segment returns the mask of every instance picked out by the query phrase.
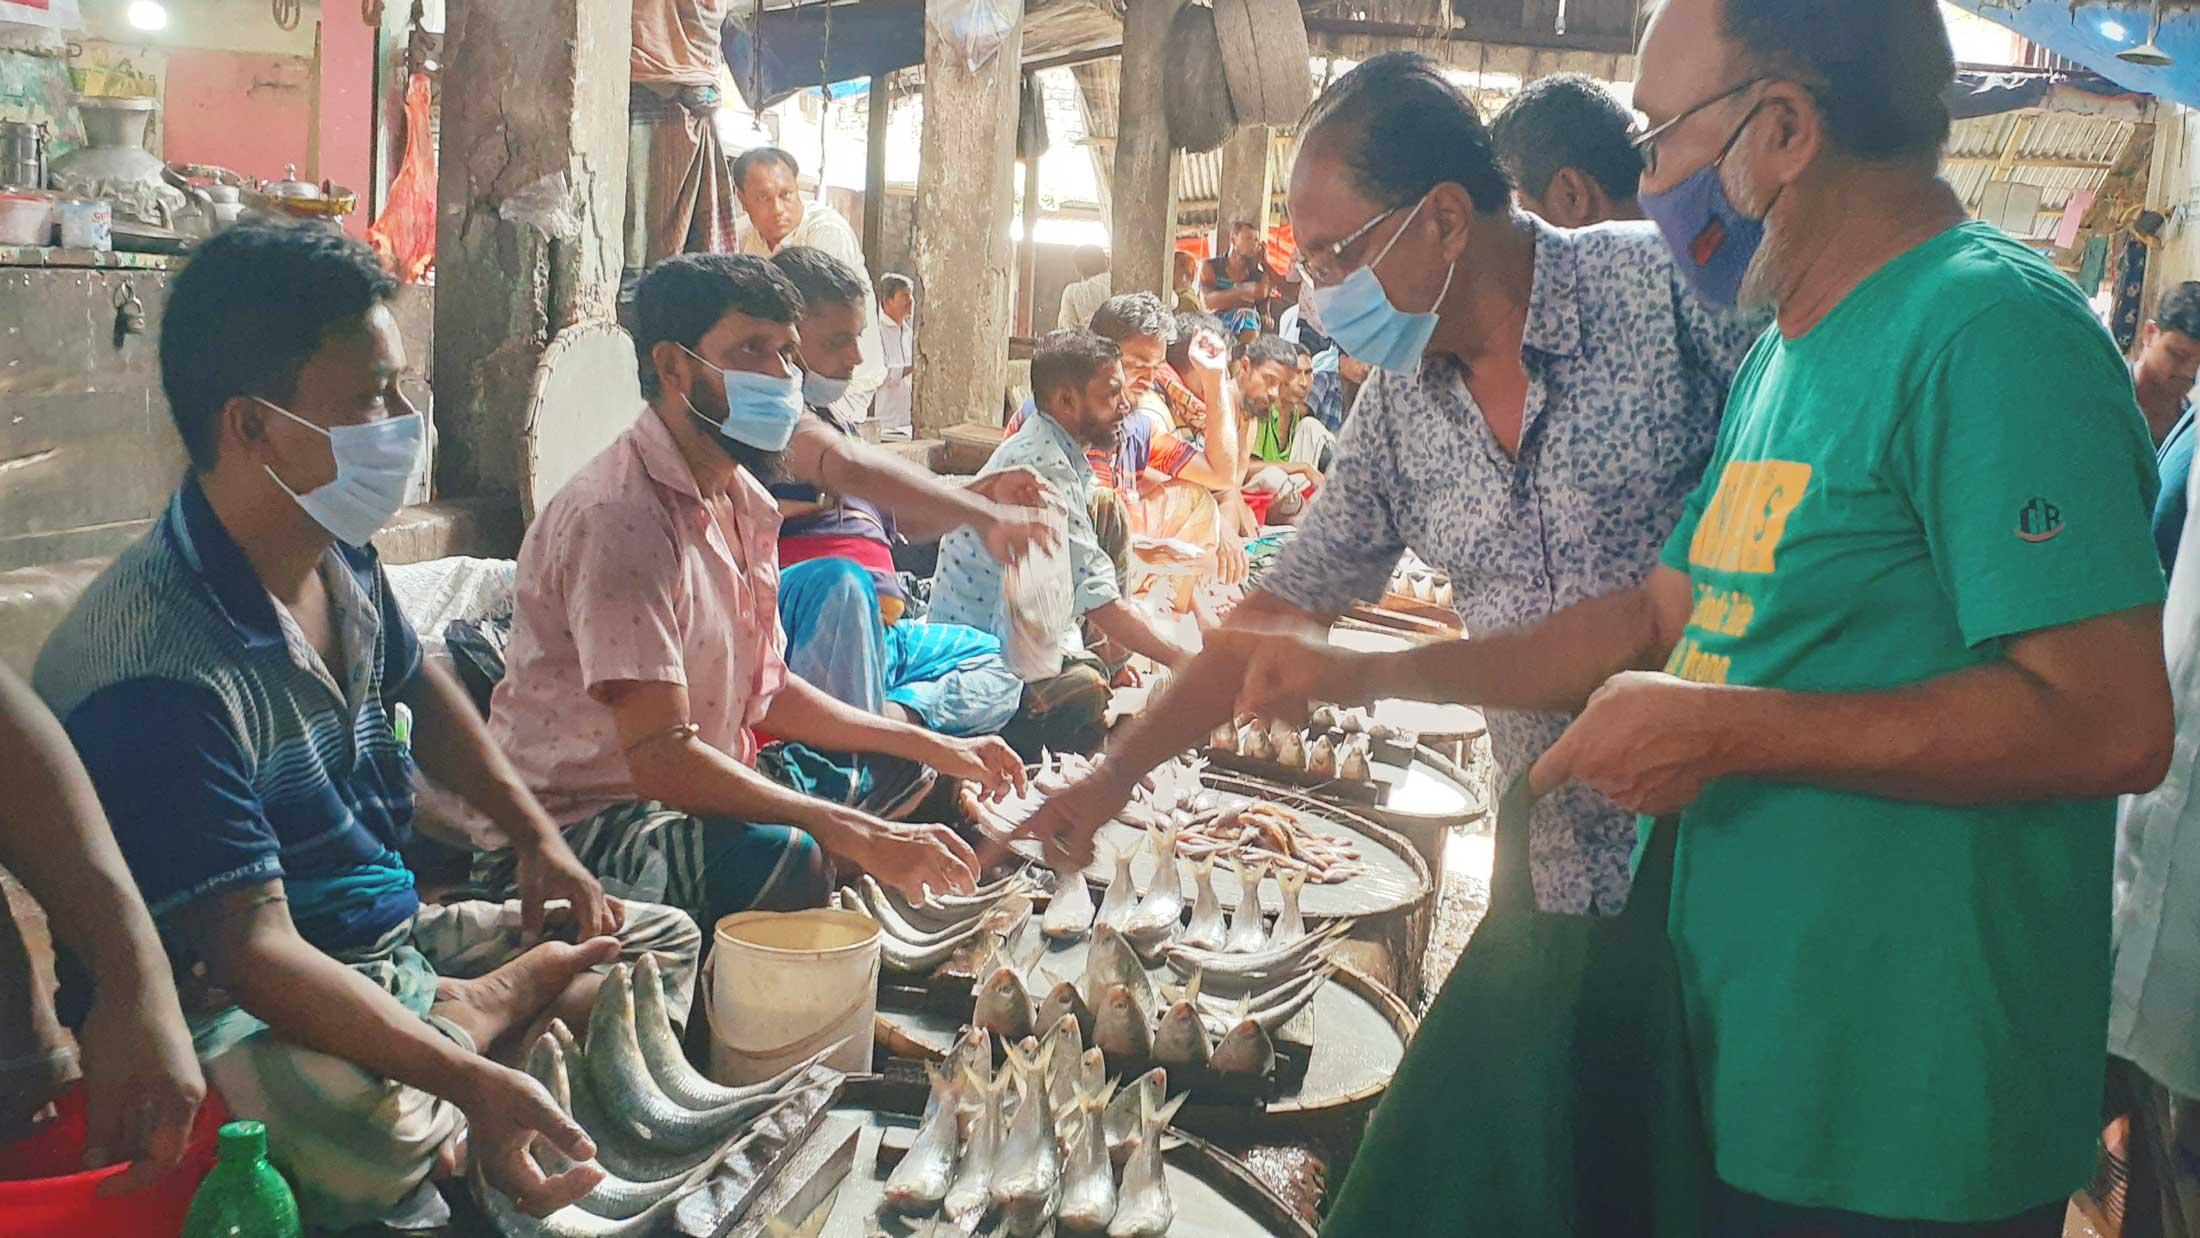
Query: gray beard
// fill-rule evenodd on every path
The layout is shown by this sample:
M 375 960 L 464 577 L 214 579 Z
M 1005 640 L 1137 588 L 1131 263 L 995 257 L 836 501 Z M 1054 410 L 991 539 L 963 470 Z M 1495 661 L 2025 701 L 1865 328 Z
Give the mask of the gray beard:
M 1751 312 L 1778 308 L 1783 273 L 1791 266 L 1788 260 L 1793 247 L 1784 228 L 1777 226 L 1769 216 L 1772 200 L 1752 201 L 1746 187 L 1752 182 L 1750 160 L 1745 144 L 1732 152 L 1722 170 L 1732 169 L 1734 178 L 1725 187 L 1731 199 L 1743 213 L 1762 222 L 1765 234 L 1746 269 L 1737 294 L 1737 307 Z M 1737 184 L 1743 187 L 1743 194 L 1734 193 Z

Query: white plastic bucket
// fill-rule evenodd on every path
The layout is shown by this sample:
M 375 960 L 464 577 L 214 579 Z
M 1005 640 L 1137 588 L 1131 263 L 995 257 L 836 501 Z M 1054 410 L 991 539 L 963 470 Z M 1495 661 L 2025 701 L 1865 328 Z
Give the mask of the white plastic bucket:
M 712 1032 L 711 1077 L 728 1086 L 761 1081 L 844 1040 L 824 1064 L 845 1072 L 868 1072 L 871 1066 L 880 954 L 877 925 L 867 917 L 844 911 L 819 909 L 796 912 L 746 912 L 725 917 L 717 923 L 707 974 Z

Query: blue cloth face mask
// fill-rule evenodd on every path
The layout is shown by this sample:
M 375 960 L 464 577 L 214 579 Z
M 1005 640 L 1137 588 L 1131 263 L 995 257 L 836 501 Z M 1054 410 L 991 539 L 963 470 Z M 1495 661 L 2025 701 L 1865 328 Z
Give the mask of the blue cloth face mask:
M 1407 375 L 1416 372 L 1439 321 L 1435 308 L 1419 312 L 1402 311 L 1392 303 L 1375 270 L 1410 227 L 1427 200 L 1425 195 L 1414 207 L 1399 230 L 1373 259 L 1333 286 L 1313 289 L 1311 299 L 1319 329 L 1347 354 L 1377 367 Z M 1440 306 L 1448 292 L 1457 264 L 1448 270 L 1435 304 Z
M 425 442 L 426 426 L 418 413 L 387 417 L 373 422 L 325 429 L 263 398 L 257 402 L 328 439 L 337 472 L 334 480 L 303 494 L 295 492 L 269 466 L 266 473 L 312 518 L 337 539 L 361 548 L 399 512 Z
M 723 380 L 727 409 L 723 421 L 713 421 L 682 395 L 691 413 L 737 442 L 766 451 L 777 452 L 786 447 L 804 410 L 802 372 L 796 369 L 784 378 L 754 372 L 717 369 Z M 699 361 L 712 365 L 691 349 L 682 348 Z
M 1664 192 L 1642 192 L 1637 200 L 1645 216 L 1656 223 L 1686 280 L 1699 297 L 1715 306 L 1730 307 L 1736 304 L 1749 267 L 1764 240 L 1764 220 L 1744 215 L 1727 193 L 1720 170 L 1727 155 L 1754 114 L 1741 122 L 1718 157 Z

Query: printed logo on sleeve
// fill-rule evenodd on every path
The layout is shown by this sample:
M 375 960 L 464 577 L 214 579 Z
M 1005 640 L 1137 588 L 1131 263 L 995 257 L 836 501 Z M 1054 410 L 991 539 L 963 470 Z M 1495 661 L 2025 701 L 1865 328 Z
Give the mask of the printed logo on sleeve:
M 2056 537 L 2063 531 L 2064 526 L 2059 508 L 2043 499 L 2035 497 L 2027 503 L 2018 515 L 2016 532 L 2020 540 L 2032 543 L 2043 543 Z

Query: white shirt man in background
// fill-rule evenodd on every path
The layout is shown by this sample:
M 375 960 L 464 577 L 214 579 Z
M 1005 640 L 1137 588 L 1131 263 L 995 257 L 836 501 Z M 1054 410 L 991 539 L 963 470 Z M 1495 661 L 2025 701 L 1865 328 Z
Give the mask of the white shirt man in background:
M 886 431 L 909 430 L 912 424 L 914 344 L 914 289 L 909 277 L 896 273 L 881 276 L 878 287 L 880 313 L 879 330 L 885 379 L 874 400 L 874 416 Z
M 1095 313 L 1111 295 L 1110 259 L 1107 251 L 1096 246 L 1078 246 L 1072 258 L 1081 278 L 1066 286 L 1061 297 L 1058 318 L 1058 328 L 1087 330 Z
M 788 245 L 818 248 L 854 269 L 869 285 L 870 279 L 857 235 L 843 216 L 824 202 L 805 200 L 798 183 L 800 169 L 792 154 L 775 147 L 761 147 L 745 152 L 733 161 L 732 175 L 735 189 L 748 221 L 741 230 L 737 249 L 742 253 L 769 259 Z M 860 340 L 861 358 L 846 393 L 831 408 L 850 425 L 869 419 L 873 397 L 885 378 L 876 304 L 865 305 L 866 324 Z

